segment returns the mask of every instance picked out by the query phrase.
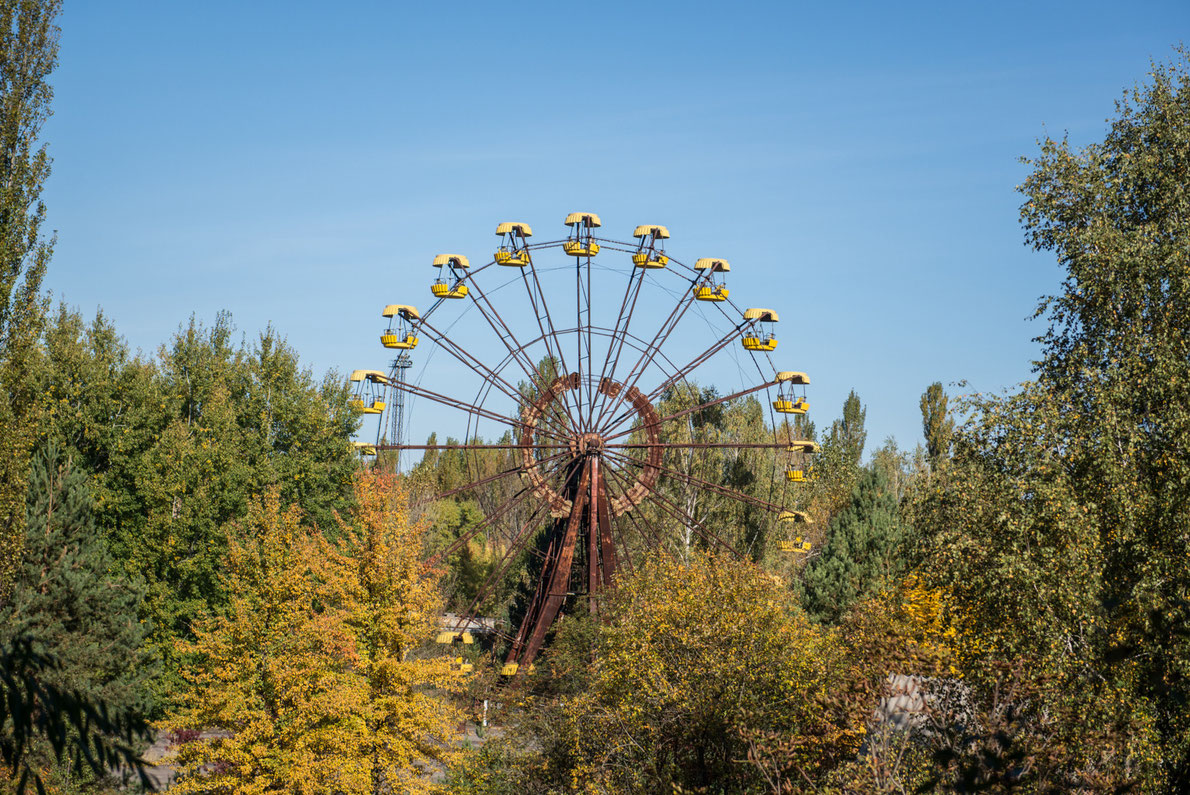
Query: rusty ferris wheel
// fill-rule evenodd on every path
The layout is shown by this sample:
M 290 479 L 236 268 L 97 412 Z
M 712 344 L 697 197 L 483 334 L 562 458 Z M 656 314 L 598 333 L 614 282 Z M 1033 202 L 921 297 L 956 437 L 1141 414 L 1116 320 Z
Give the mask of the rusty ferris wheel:
M 493 474 L 472 470 L 473 480 L 436 497 L 464 493 L 506 478 L 519 479 L 516 490 L 458 538 L 442 555 L 459 550 L 480 532 L 507 520 L 516 506 L 532 506 L 526 519 L 508 532 L 506 552 L 471 605 L 472 612 L 520 553 L 530 549 L 541 557 L 540 575 L 520 623 L 507 637 L 510 645 L 502 673 L 514 676 L 524 672 L 540 650 L 548 630 L 569 600 L 586 597 L 597 614 L 600 592 L 612 584 L 619 568 L 632 565 L 632 550 L 663 546 L 656 529 L 637 515 L 644 506 L 700 537 L 707 546 L 737 554 L 718 534 L 656 488 L 666 477 L 768 513 L 778 526 L 806 520 L 805 514 L 785 508 L 785 486 L 806 480 L 808 456 L 818 449 L 812 441 L 794 439 L 776 416 L 806 414 L 806 373 L 776 369 L 770 355 L 779 345 L 772 326 L 780 320 L 776 310 L 735 306 L 725 282 L 731 265 L 724 259 L 700 258 L 690 267 L 665 252 L 666 226 L 638 225 L 632 244 L 598 237 L 601 219 L 593 213 L 573 213 L 566 217 L 567 238 L 531 243 L 532 229 L 525 223 L 499 223 L 500 244 L 489 263 L 473 268 L 465 255 L 443 254 L 433 260 L 440 275 L 430 288 L 435 301 L 422 312 L 412 303 L 385 306 L 389 325 L 380 338 L 385 348 L 408 351 L 423 343 L 474 375 L 479 387 L 473 401 L 460 397 L 457 383 L 429 388 L 406 378 L 405 371 L 355 370 L 355 405 L 366 414 L 383 414 L 388 392 L 457 409 L 468 416 L 464 442 L 453 445 L 359 445 L 366 450 L 457 450 L 476 460 L 486 451 L 503 451 L 507 465 Z M 765 499 L 679 469 L 665 453 L 712 448 L 770 448 L 783 461 L 780 493 Z M 668 432 L 700 411 L 762 391 L 769 393 L 771 441 L 742 444 L 737 441 L 695 442 Z M 729 348 L 745 360 L 743 372 L 756 372 L 742 389 L 723 396 L 702 394 L 692 405 L 663 414 L 657 404 Z M 479 353 L 451 330 L 451 310 L 460 301 L 477 311 L 496 341 L 493 352 Z M 701 306 L 719 320 L 719 329 L 707 336 L 713 324 L 697 322 L 702 340 L 676 365 L 666 349 L 692 306 Z M 619 292 L 593 292 L 593 271 L 599 280 L 625 282 L 615 315 L 603 323 L 595 308 L 614 309 Z M 787 531 L 777 544 L 785 552 L 808 550 Z M 481 430 L 506 434 L 499 444 L 477 442 Z M 518 294 L 521 308 L 511 312 L 503 304 L 510 287 Z M 644 295 L 647 284 L 659 288 L 672 307 Z M 472 623 L 471 615 L 463 615 L 452 631 L 461 636 Z M 503 282 L 484 290 L 481 275 Z

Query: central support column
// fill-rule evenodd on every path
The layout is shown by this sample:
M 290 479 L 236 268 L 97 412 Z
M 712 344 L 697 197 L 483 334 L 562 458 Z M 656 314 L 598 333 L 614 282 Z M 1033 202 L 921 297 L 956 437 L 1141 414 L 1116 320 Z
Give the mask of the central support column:
M 548 629 L 554 621 L 568 594 L 575 549 L 589 497 L 591 478 L 591 459 L 587 458 L 583 462 L 569 517 L 566 521 L 561 543 L 556 545 L 552 543 L 542 571 L 542 582 L 546 587 L 538 589 L 507 658 L 505 662 L 518 664 L 517 674 L 518 678 L 536 656 L 541 647 Z

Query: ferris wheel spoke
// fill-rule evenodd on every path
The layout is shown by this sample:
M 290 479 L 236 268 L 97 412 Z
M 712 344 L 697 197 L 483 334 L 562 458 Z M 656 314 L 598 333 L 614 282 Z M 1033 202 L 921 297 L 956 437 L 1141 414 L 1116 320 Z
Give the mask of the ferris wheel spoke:
M 634 364 L 624 381 L 625 388 L 614 398 L 603 403 L 595 423 L 597 427 L 609 411 L 622 402 L 627 391 L 635 386 L 647 371 L 664 343 L 669 337 L 693 302 L 693 291 L 687 291 L 682 300 L 673 309 L 659 328 L 652 341 L 644 346 L 641 356 Z
M 766 383 L 707 401 L 695 406 L 661 417 L 656 421 L 660 424 L 678 419 L 693 413 L 773 387 L 780 383 L 774 380 Z M 620 438 L 633 432 L 635 428 L 630 428 L 614 434 L 607 435 L 603 438 L 605 442 Z M 629 419 L 633 415 L 625 415 L 619 422 L 608 425 L 607 430 L 613 429 L 625 420 Z M 738 445 L 726 445 L 730 446 L 740 446 Z
M 418 327 L 429 331 L 431 339 L 461 363 L 485 376 L 493 385 L 511 399 L 518 402 L 531 400 L 530 398 L 509 382 L 497 372 L 483 363 L 481 359 L 465 350 L 460 344 L 451 339 L 445 334 L 423 320 Z
M 483 478 L 418 501 L 417 506 L 425 505 L 478 487 L 512 475 L 516 475 L 524 470 L 520 464 Z M 548 462 L 554 462 L 568 455 L 568 449 L 539 460 L 537 464 L 544 464 Z
M 771 511 L 779 511 L 784 510 L 783 506 L 736 491 L 732 489 L 662 465 L 656 465 L 662 473 L 682 480 L 689 484 L 705 489 L 729 498 Z M 644 464 L 636 459 L 628 459 L 636 463 Z
M 484 519 L 469 528 L 444 549 L 434 555 L 429 559 L 431 564 L 447 558 L 461 549 L 482 530 L 492 525 L 507 514 L 515 507 L 526 500 L 532 493 L 530 489 L 523 488 L 491 512 L 486 514 Z
M 387 377 L 381 377 L 378 382 L 401 390 L 416 397 L 423 397 L 434 402 L 515 427 L 521 429 L 528 427 L 524 422 L 502 414 L 427 389 L 407 382 Z M 558 441 L 564 441 L 563 437 L 543 429 L 541 430 Z
M 483 520 L 470 528 L 449 546 L 431 558 L 432 562 L 443 559 L 457 551 L 480 531 L 493 524 L 526 499 L 532 493 L 531 489 L 523 488 L 491 512 L 487 514 Z M 495 478 L 486 479 L 443 494 L 444 497 L 489 481 Z M 547 470 L 552 473 L 572 463 L 568 461 L 553 462 Z M 537 514 L 542 508 L 542 504 L 538 502 L 532 516 Z M 500 473 L 501 478 L 508 473 Z M 424 505 L 426 501 L 418 503 Z
M 464 620 L 469 620 L 475 618 L 476 611 L 486 598 L 490 596 L 498 583 L 502 581 L 508 570 L 516 559 L 515 553 L 520 550 L 530 531 L 534 527 L 542 510 L 540 503 L 520 527 L 509 542 L 503 555 L 481 585 L 468 607 L 459 617 Z M 512 636 L 505 633 L 501 633 L 505 639 L 512 640 Z
M 669 388 L 684 378 L 697 367 L 709 359 L 737 338 L 745 324 L 741 323 L 693 360 L 666 378 L 661 384 L 646 395 L 646 399 L 653 402 Z M 624 412 L 602 426 L 604 430 L 614 428 L 621 424 L 624 420 L 632 416 L 632 412 Z M 643 373 L 637 375 L 638 380 Z
M 739 557 L 738 551 L 724 541 L 715 533 L 705 527 L 705 525 L 692 517 L 654 489 L 645 498 L 644 502 L 654 502 L 658 508 L 678 519 L 682 524 L 698 533 L 709 543 L 713 541 L 735 556 Z M 625 463 L 640 467 L 644 467 L 644 462 L 623 456 L 618 457 L 625 459 Z
M 527 267 L 521 269 L 522 278 L 541 333 L 540 339 L 545 345 L 548 355 L 561 371 L 556 375 L 564 375 L 569 372 L 562 344 L 548 306 L 531 253 L 526 249 Z M 576 403 L 573 407 L 575 412 L 569 412 L 572 396 L 566 395 L 563 399 L 568 409 L 567 413 L 573 423 L 574 416 L 580 413 L 580 406 Z M 534 289 L 530 285 L 526 270 L 532 275 L 533 285 L 536 289 L 536 299 L 534 295 Z
M 706 528 L 705 525 L 692 517 L 679 507 L 655 491 L 651 491 L 645 502 L 653 502 L 665 512 L 669 514 L 685 526 L 700 535 L 708 544 L 712 543 L 717 544 L 736 558 L 742 557 L 738 551 L 712 531 Z
M 616 323 L 609 340 L 607 353 L 600 374 L 600 384 L 606 379 L 614 380 L 615 371 L 628 336 L 628 329 L 638 301 L 645 276 L 645 268 L 632 268 Z M 600 399 L 598 417 L 593 411 L 589 424 L 594 429 L 603 415 L 607 401 L 606 399 Z M 621 334 L 621 322 L 623 322 L 623 328 Z
M 622 517 L 633 524 L 638 534 L 644 543 L 654 549 L 661 549 L 663 545 L 656 529 L 651 527 L 647 523 L 641 524 L 631 510 L 617 516 L 617 520 Z M 621 493 L 626 492 L 630 486 L 622 474 L 614 467 L 608 467 L 606 471 L 619 485 Z M 631 556 L 627 554 L 630 550 L 624 540 L 622 532 L 618 534 L 627 556 L 630 560 Z
M 518 364 L 532 383 L 539 389 L 545 389 L 545 380 L 534 362 L 530 360 L 526 353 L 525 346 L 520 343 L 510 328 L 473 278 L 469 281 L 472 289 L 469 293 L 478 309 L 510 355 Z

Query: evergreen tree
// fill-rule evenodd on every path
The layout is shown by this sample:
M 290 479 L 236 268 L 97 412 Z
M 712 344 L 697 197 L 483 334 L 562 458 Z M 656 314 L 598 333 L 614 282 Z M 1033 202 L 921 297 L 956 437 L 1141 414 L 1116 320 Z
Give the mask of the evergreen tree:
M 922 395 L 920 405 L 928 459 L 932 468 L 949 455 L 954 423 L 948 412 L 948 398 L 940 382 L 933 382 Z
M 0 642 L 11 643 L 24 636 L 33 639 L 35 650 L 52 653 L 58 664 L 49 681 L 63 689 L 73 689 L 88 699 L 119 709 L 148 710 L 146 683 L 155 669 L 143 646 L 145 631 L 138 614 L 144 592 L 141 585 L 121 577 L 93 519 L 86 474 L 61 458 L 53 442 L 34 453 L 30 476 L 24 552 L 8 603 L 0 608 Z
M 60 0 L 1 0 L 0 5 L 0 183 L 5 187 L 0 193 L 0 600 L 4 596 L 19 561 L 29 460 L 40 404 L 28 374 L 40 330 L 44 306 L 39 290 L 54 244 L 40 233 L 46 210 L 39 196 L 50 171 L 50 159 L 45 145 L 37 146 L 41 128 L 50 115 L 51 88 L 46 81 L 57 62 L 59 28 L 53 23 L 60 9 Z
M 17 650 L 22 642 L 30 643 L 29 650 L 51 662 L 38 670 L 39 686 L 69 696 L 61 706 L 100 705 L 114 715 L 146 715 L 151 706 L 146 682 L 156 669 L 144 646 L 144 627 L 137 616 L 144 590 L 114 573 L 114 563 L 94 524 L 85 474 L 60 457 L 52 442 L 35 452 L 30 475 L 24 553 L 7 602 L 0 606 L 0 647 Z M 73 776 L 53 764 L 48 741 L 36 740 L 31 749 L 37 768 L 91 787 L 99 786 L 94 773 L 77 769 Z
M 891 488 L 883 468 L 874 466 L 862 469 L 848 505 L 830 521 L 826 542 L 819 555 L 810 560 L 803 573 L 804 608 L 818 620 L 834 622 L 858 600 L 888 584 L 905 570 L 910 533 L 910 526 L 901 520 L 896 492 Z

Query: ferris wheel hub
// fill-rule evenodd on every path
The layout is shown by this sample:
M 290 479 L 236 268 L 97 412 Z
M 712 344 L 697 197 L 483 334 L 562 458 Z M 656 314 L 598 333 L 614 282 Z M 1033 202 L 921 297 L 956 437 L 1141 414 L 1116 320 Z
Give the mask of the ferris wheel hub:
M 604 440 L 600 434 L 592 432 L 582 434 L 571 440 L 571 447 L 576 456 L 592 456 L 599 455 L 603 452 Z

